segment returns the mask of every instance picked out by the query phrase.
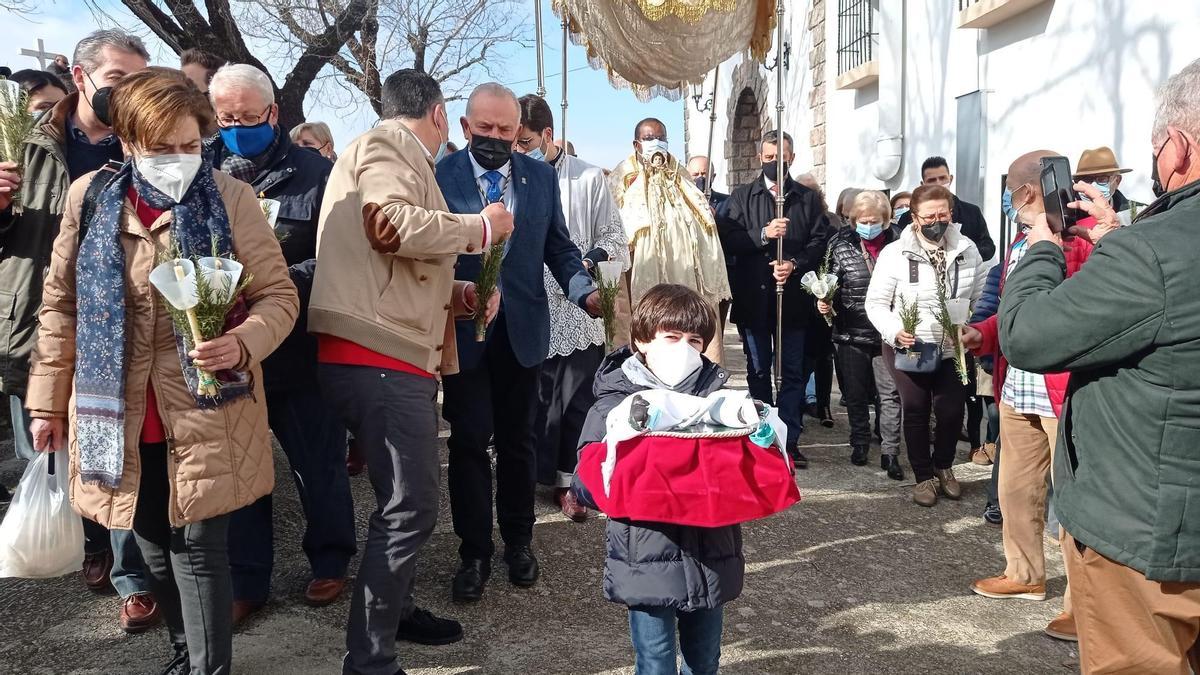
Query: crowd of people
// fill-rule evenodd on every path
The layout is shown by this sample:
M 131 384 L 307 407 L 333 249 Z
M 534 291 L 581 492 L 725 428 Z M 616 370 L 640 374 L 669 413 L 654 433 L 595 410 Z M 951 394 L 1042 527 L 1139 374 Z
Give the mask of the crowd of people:
M 351 560 L 360 556 L 350 600 L 344 673 L 392 674 L 400 671 L 396 640 L 435 645 L 462 640 L 464 626 L 414 605 L 414 565 L 438 518 L 438 414 L 448 423 L 450 509 L 459 552 L 449 591 L 457 602 L 481 602 L 490 581 L 498 528 L 508 583 L 533 587 L 542 573 L 534 546 L 536 484 L 545 484 L 566 518 L 584 522 L 599 505 L 575 474 L 580 447 L 605 438 L 605 418 L 625 397 L 654 388 L 706 397 L 729 383 L 722 361 L 726 322 L 737 325 L 752 398 L 779 411 L 782 443 L 795 470 L 809 468 L 800 444 L 807 423 L 834 427 L 833 381 L 846 409 L 850 463 L 865 466 L 876 443 L 887 478 L 905 480 L 900 447 L 915 478 L 911 500 L 924 508 L 963 496 L 954 472 L 960 438 L 969 441 L 968 461 L 993 466 L 984 520 L 1003 529 L 1004 571 L 970 586 L 984 598 L 1046 599 L 1045 532 L 1060 540 L 1071 586 L 1047 635 L 1080 642 L 1084 672 L 1185 672 L 1200 633 L 1200 532 L 1194 515 L 1199 394 L 1200 306 L 1189 286 L 1200 206 L 1200 61 L 1165 83 L 1153 131 L 1156 202 L 1143 208 L 1118 191 L 1124 169 L 1107 146 L 1085 151 L 1074 167 L 1081 219 L 1067 231 L 1050 230 L 1039 174 L 1050 150 L 1027 151 L 1011 162 L 1002 204 L 1016 236 L 998 249 L 981 209 L 956 196 L 947 160 L 930 156 L 912 192 L 846 188 L 832 206 L 812 174 L 793 176 L 793 137 L 776 129 L 758 142 L 761 175 L 725 195 L 716 191 L 708 157 L 675 158 L 660 119 L 637 122 L 630 156 L 610 171 L 589 164 L 556 142 L 553 113 L 545 100 L 489 82 L 472 91 L 460 122 L 467 148 L 452 149 L 446 100 L 433 77 L 405 68 L 383 81 L 381 122 L 337 153 L 329 127 L 317 121 L 283 129 L 271 79 L 257 68 L 189 49 L 176 68 L 152 65 L 141 39 L 114 29 L 91 33 L 51 68 L 10 73 L 39 118 L 20 167 L 0 163 L 0 298 L 4 303 L 0 388 L 9 398 L 16 454 L 69 449 L 72 506 L 85 518 L 84 583 L 92 590 L 117 589 L 121 629 L 135 634 L 165 623 L 172 644 L 165 673 L 229 673 L 234 627 L 268 602 L 274 555 L 272 435 L 288 461 L 304 513 L 303 549 L 312 571 L 303 601 L 326 606 L 345 594 Z M 745 562 L 738 525 L 704 528 L 609 519 L 604 594 L 627 607 L 638 673 L 679 672 L 716 673 L 719 665 L 722 607 L 742 592 Z M 252 272 L 222 335 L 189 346 L 147 279 L 165 250 L 206 256 L 216 248 Z M 609 351 L 596 269 L 612 262 L 624 271 L 615 348 Z M 376 501 L 360 552 L 349 477 L 365 469 Z M 193 385 L 200 368 L 222 381 L 218 400 L 206 400 Z M 803 280 L 808 273 L 833 275 L 837 290 L 818 298 Z M 500 256 L 497 292 L 485 294 L 486 254 Z

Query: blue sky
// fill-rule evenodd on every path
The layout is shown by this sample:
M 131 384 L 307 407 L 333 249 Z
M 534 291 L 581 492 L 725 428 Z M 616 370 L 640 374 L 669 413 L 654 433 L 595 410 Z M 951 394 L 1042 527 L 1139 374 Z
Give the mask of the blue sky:
M 569 99 L 567 131 L 580 157 L 596 165 L 612 167 L 630 153 L 634 123 L 645 117 L 659 117 L 667 124 L 672 152 L 683 154 L 683 102 L 658 98 L 642 104 L 628 90 L 615 90 L 609 83 L 606 73 L 588 68 L 585 50 L 572 44 L 568 49 L 568 87 Z M 43 38 L 47 51 L 71 54 L 76 41 L 98 26 L 82 0 L 41 3 L 41 12 L 29 19 L 12 18 L 0 10 L 0 44 L 5 44 L 0 62 L 15 69 L 37 67 L 34 58 L 18 55 L 21 48 L 36 48 L 36 38 Z M 305 108 L 308 119 L 328 122 L 334 130 L 336 145 L 340 148 L 375 123 L 375 114 L 360 96 L 323 105 L 310 96 Z M 561 110 L 561 30 L 559 20 L 550 9 L 550 0 L 543 3 L 543 23 L 547 45 L 544 52 L 547 96 L 559 125 Z M 514 48 L 503 66 L 493 69 L 501 82 L 511 87 L 518 96 L 536 90 L 536 53 L 532 45 L 527 48 Z M 146 35 L 155 64 L 176 66 L 178 58 L 150 35 Z M 461 131 L 457 122 L 465 104 L 454 101 L 450 106 L 453 140 L 462 145 Z M 530 40 L 532 44 L 532 3 L 528 3 Z M 275 72 L 273 76 L 280 82 L 287 72 Z M 137 25 L 132 18 L 121 22 L 127 26 Z

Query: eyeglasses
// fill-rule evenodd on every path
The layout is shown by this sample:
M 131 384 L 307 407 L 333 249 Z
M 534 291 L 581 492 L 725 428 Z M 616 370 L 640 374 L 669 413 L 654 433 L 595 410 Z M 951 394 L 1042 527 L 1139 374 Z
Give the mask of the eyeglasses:
M 253 114 L 233 116 L 234 115 L 218 115 L 217 119 L 219 126 L 226 127 L 237 125 L 244 126 L 254 126 L 265 120 L 269 117 L 273 104 L 271 104 L 260 114 Z
M 519 138 L 515 141 L 516 145 L 525 150 L 529 150 L 536 145 L 540 137 L 541 136 L 533 136 L 524 140 Z

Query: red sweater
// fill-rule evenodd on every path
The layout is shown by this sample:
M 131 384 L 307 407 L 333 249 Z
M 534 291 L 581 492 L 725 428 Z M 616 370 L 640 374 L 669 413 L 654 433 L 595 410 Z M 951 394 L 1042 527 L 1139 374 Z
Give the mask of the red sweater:
M 993 384 L 995 400 L 1000 401 L 1008 363 L 1000 349 L 998 333 L 998 313 L 972 326 L 982 333 L 982 346 L 977 350 L 972 351 L 977 355 L 994 355 Z M 1091 243 L 1077 237 L 1063 242 L 1063 248 L 1066 260 L 1067 277 L 1071 276 L 1082 267 L 1094 248 Z M 1056 415 L 1061 415 L 1069 381 L 1070 373 L 1047 373 L 1045 377 L 1046 388 L 1053 409 Z M 1003 262 L 1007 271 L 1013 248 L 1024 240 L 1026 235 L 1021 232 L 1014 241 Z M 1078 221 L 1078 225 L 1091 229 L 1096 223 L 1094 218 L 1089 217 Z M 1007 273 L 1001 274 L 1001 298 Z
M 158 410 L 156 397 L 152 382 L 148 381 L 145 399 L 145 416 L 140 439 L 142 443 L 161 443 L 166 441 L 166 434 Z M 144 227 L 150 228 L 165 211 L 153 208 L 138 197 L 135 189 L 131 186 L 127 195 L 130 200 L 135 206 L 136 213 Z

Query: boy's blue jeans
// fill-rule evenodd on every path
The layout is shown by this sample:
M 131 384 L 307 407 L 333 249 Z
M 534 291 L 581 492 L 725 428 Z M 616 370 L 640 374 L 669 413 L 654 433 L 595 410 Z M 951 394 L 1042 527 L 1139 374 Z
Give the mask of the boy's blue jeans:
M 685 612 L 663 607 L 629 607 L 629 616 L 631 637 L 635 652 L 635 675 L 714 675 L 718 673 L 723 616 L 723 607 Z M 677 653 L 681 653 L 683 658 L 682 668 L 677 666 Z M 678 629 L 678 648 L 675 640 Z

